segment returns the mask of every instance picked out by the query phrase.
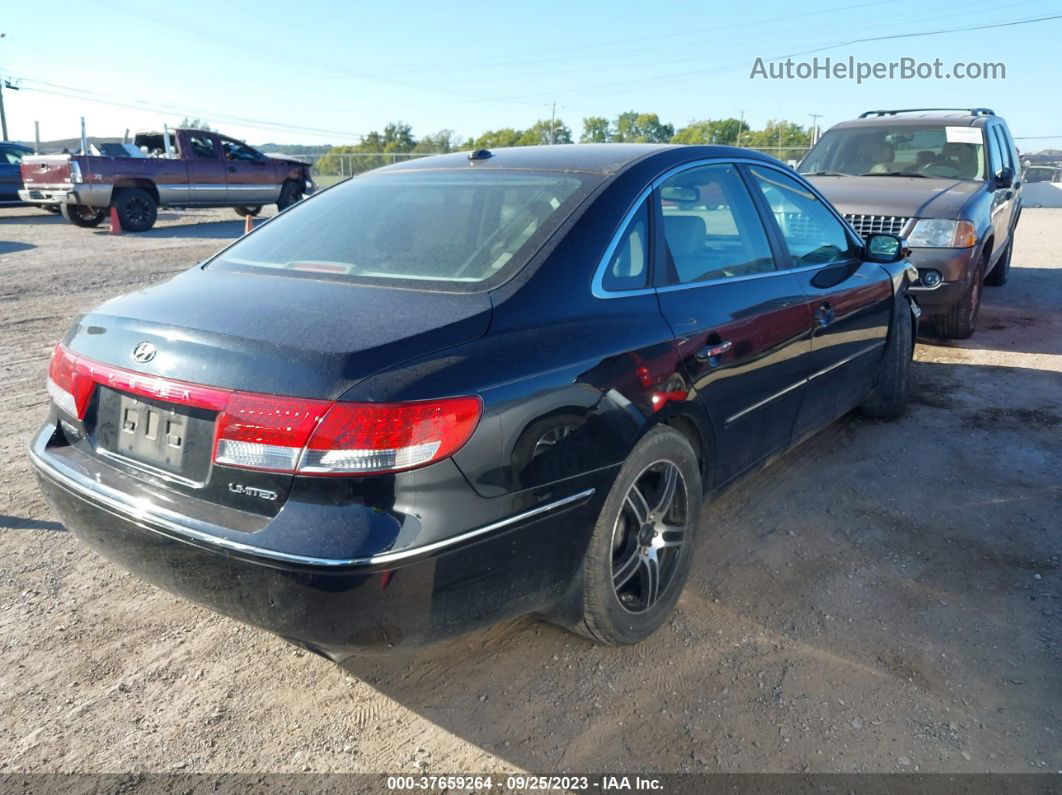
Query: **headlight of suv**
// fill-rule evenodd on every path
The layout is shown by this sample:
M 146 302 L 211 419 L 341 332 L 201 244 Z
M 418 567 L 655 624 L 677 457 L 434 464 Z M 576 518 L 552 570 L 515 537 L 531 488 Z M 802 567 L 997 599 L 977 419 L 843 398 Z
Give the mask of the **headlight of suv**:
M 69 163 L 69 170 L 70 182 L 73 184 L 83 184 L 83 176 L 78 163 L 73 161 Z
M 968 221 L 961 221 L 941 219 L 918 219 L 908 239 L 909 245 L 913 247 L 944 248 L 968 248 L 976 245 L 976 234 L 972 223 Z

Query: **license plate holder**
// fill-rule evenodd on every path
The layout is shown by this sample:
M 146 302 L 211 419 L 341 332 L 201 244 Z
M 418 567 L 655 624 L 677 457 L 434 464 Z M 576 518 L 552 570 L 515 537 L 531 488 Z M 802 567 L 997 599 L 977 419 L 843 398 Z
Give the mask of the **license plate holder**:
M 176 406 L 166 409 L 127 395 L 120 395 L 116 453 L 176 472 L 181 472 L 187 438 L 187 418 L 179 413 Z
M 215 413 L 145 397 L 131 395 L 101 386 L 94 442 L 101 452 L 151 471 L 170 474 L 193 483 L 204 483 L 209 475 Z

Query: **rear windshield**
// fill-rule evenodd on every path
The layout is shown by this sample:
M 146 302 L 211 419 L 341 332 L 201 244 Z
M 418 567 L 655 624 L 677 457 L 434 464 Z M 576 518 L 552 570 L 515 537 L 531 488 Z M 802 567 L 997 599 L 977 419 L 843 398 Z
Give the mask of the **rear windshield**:
M 799 171 L 806 175 L 831 174 L 859 176 L 918 176 L 983 180 L 986 172 L 983 140 L 979 128 L 949 126 L 942 124 L 924 127 L 907 125 L 840 128 L 828 131 L 800 164 Z
M 223 251 L 206 266 L 212 269 L 237 270 L 446 291 L 475 291 L 488 289 L 504 280 L 525 263 L 592 188 L 592 178 L 581 174 L 540 172 L 510 172 L 470 168 L 466 171 L 385 172 L 357 177 L 293 207 L 251 235 Z

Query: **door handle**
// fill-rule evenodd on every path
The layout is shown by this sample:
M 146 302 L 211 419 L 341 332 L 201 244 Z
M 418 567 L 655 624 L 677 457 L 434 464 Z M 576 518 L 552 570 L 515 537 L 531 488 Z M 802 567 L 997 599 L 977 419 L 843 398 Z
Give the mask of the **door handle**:
M 835 310 L 829 302 L 824 302 L 814 311 L 814 317 L 819 327 L 824 328 L 830 325 L 835 318 Z
M 238 170 L 237 169 L 235 166 L 228 166 L 228 171 L 234 173 Z
M 733 347 L 733 343 L 728 340 L 717 340 L 699 350 L 694 356 L 698 361 L 705 362 L 714 367 L 718 365 L 720 357 Z

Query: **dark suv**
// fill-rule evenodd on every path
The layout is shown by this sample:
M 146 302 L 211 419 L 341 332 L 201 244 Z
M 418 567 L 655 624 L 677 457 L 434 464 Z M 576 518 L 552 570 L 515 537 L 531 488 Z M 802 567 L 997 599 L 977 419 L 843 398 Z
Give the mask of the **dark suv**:
M 855 120 L 840 123 L 826 132 L 797 168 L 842 212 L 860 234 L 889 233 L 906 237 L 912 249 L 912 259 L 920 273 L 920 283 L 913 287 L 931 329 L 944 338 L 967 338 L 974 332 L 980 307 L 982 283 L 995 286 L 1004 284 L 1009 274 L 1013 235 L 1021 212 L 1021 187 L 1018 154 L 1005 121 L 987 108 L 967 109 L 868 110 Z

